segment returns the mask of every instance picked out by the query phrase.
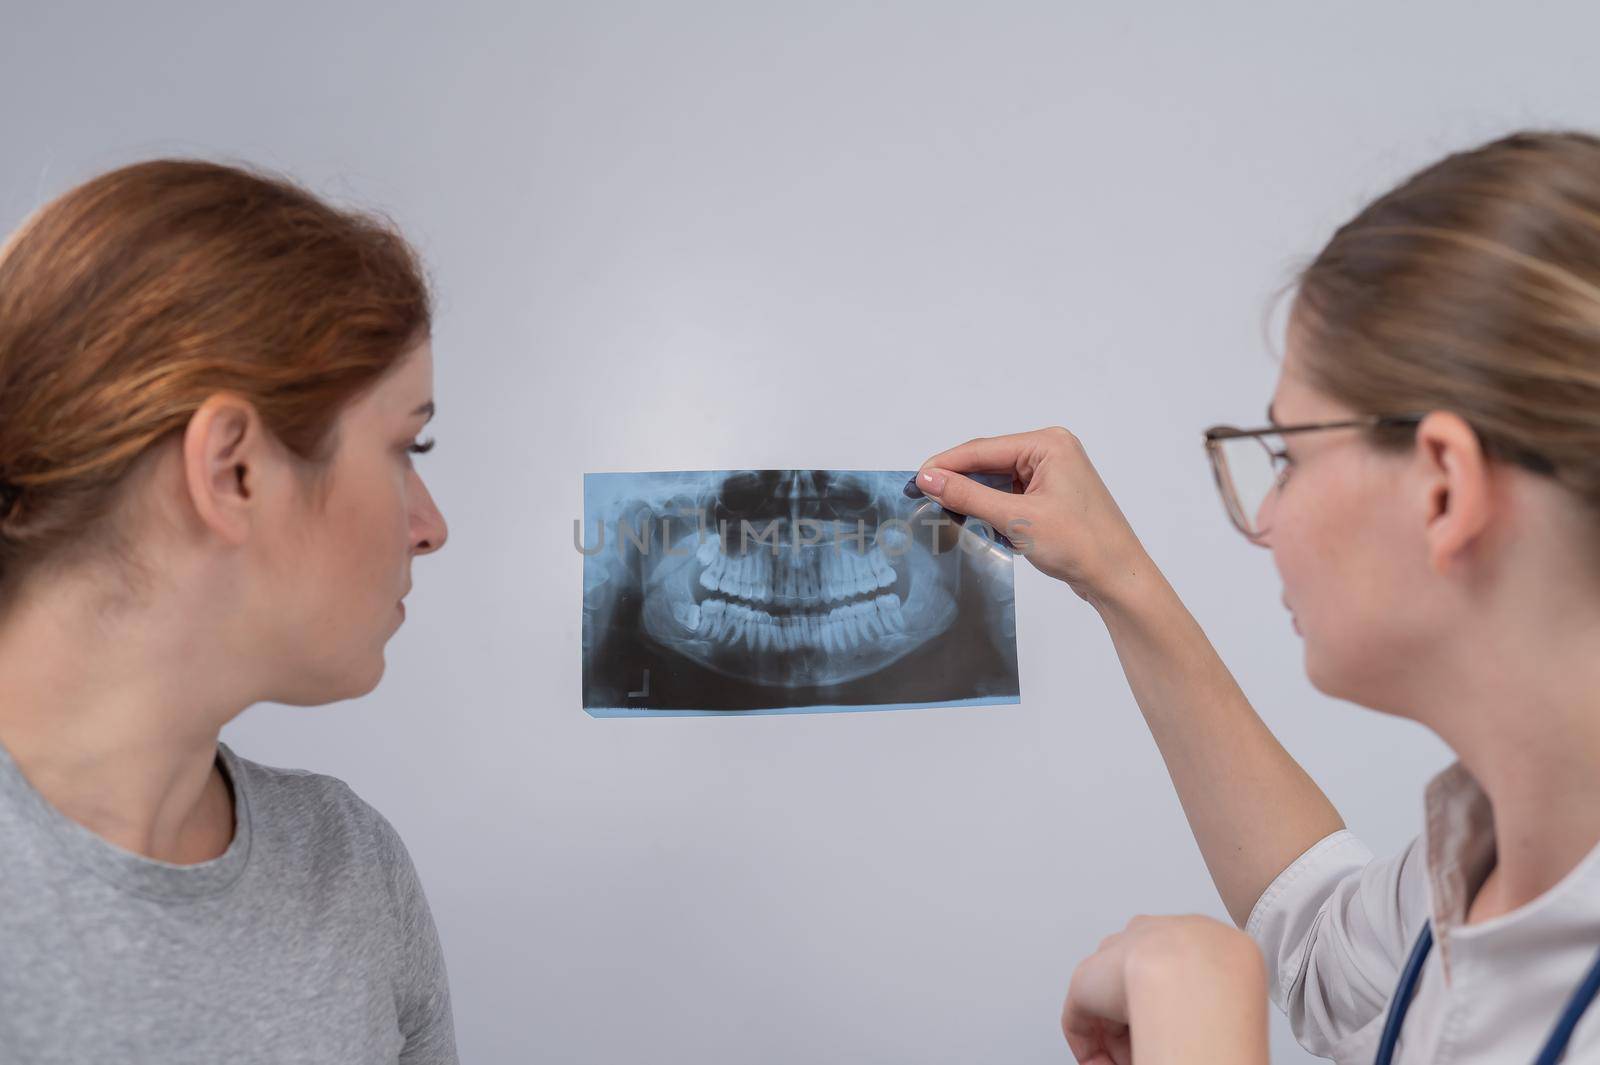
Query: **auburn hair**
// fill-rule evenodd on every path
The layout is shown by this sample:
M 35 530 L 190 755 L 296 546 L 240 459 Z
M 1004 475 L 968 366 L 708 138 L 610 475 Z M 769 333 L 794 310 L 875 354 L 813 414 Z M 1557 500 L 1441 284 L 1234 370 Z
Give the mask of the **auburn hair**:
M 431 298 L 419 258 L 386 215 L 336 208 L 284 176 L 250 166 L 169 157 L 124 166 L 79 184 L 33 213 L 0 249 L 0 484 L 0 590 L 37 565 L 98 547 L 128 555 L 112 513 L 127 472 L 158 443 L 182 430 L 207 397 L 223 389 L 249 400 L 272 435 L 303 463 L 307 486 L 318 486 L 337 445 L 336 420 L 341 410 L 431 332 Z
M 1522 130 L 1447 156 L 1409 176 L 1338 228 L 1327 244 L 1285 287 L 1299 289 L 1292 313 L 1308 337 L 1302 365 L 1312 385 L 1358 411 L 1371 414 L 1452 410 L 1473 427 L 1486 454 L 1552 477 L 1600 511 L 1600 138 L 1577 130 Z M 1383 450 L 1411 447 L 1415 428 L 1372 429 L 1372 441 Z

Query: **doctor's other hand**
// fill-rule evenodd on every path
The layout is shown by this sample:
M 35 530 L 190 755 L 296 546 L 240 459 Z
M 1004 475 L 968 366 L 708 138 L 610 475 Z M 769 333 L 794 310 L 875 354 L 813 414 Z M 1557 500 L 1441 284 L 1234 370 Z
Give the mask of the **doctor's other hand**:
M 1152 565 L 1139 540 L 1090 461 L 1080 440 L 1065 428 L 1057 426 L 1018 434 L 977 438 L 932 456 L 922 464 L 915 481 L 918 488 L 949 511 L 977 517 L 1013 541 L 1018 551 L 1039 570 L 1068 584 L 1082 598 L 1095 605 L 1108 585 Z M 983 485 L 963 475 L 976 472 L 1010 473 L 1015 491 L 1009 493 Z
M 1224 1063 L 1250 1065 L 1268 1062 L 1265 965 L 1255 941 L 1235 927 L 1202 915 L 1160 916 L 1135 916 L 1124 929 L 1103 939 L 1095 952 L 1074 969 L 1061 1017 L 1062 1031 L 1076 1060 L 1087 1065 L 1131 1065 L 1137 1044 L 1139 1065 Z

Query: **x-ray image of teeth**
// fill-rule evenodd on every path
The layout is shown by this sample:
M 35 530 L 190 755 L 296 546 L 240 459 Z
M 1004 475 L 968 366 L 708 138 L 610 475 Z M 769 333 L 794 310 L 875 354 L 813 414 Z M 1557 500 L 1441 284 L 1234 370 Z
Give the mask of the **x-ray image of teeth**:
M 734 471 L 585 474 L 584 518 L 574 529 L 574 545 L 583 555 L 583 693 L 585 709 L 595 717 L 791 713 L 1019 702 L 1011 544 L 978 519 L 957 523 L 932 500 L 907 498 L 903 490 L 915 471 L 738 470 Z M 976 475 L 975 479 L 1011 492 L 1010 476 Z

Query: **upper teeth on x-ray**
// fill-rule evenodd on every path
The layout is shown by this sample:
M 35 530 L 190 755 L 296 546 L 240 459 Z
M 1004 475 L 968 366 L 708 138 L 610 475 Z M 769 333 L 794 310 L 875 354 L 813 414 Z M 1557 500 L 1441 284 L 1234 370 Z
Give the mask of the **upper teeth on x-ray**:
M 907 499 L 902 490 L 912 471 L 753 470 L 704 473 L 589 474 L 585 480 L 585 520 L 575 537 L 584 555 L 584 707 L 598 716 L 632 712 L 838 709 L 1017 701 L 1011 554 L 976 521 L 957 527 L 932 501 Z

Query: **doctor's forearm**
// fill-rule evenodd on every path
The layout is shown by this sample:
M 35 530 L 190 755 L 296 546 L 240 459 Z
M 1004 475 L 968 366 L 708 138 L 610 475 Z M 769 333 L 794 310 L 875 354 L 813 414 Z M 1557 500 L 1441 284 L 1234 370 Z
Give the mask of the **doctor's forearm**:
M 1236 924 L 1243 927 L 1258 897 L 1277 875 L 1316 841 L 1345 825 L 1328 798 L 1274 737 L 1252 707 L 1201 628 L 1154 563 L 1142 558 L 1092 601 L 1107 626 L 1132 691 L 1160 751 L 1214 883 Z

